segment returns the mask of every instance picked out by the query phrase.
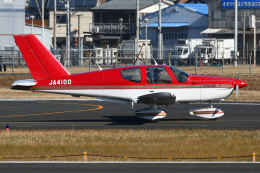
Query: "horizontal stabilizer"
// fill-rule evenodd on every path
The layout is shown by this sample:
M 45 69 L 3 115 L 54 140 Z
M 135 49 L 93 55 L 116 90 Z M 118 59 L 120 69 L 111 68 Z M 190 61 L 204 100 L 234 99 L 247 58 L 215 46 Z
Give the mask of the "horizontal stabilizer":
M 33 86 L 37 84 L 37 82 L 36 82 L 32 79 L 27 79 L 23 80 L 20 80 L 16 81 L 11 85 L 14 86 Z
M 14 86 L 10 89 L 19 90 L 28 90 L 32 87 L 38 83 L 33 80 L 35 79 L 26 79 L 24 80 L 20 80 L 16 81 L 11 85 Z

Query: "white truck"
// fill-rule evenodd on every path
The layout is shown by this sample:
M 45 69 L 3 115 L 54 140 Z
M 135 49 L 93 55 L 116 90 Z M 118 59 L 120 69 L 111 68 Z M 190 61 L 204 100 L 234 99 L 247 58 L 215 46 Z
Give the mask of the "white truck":
M 224 59 L 231 59 L 231 53 L 234 49 L 234 39 L 226 39 L 206 38 L 198 38 L 194 39 L 179 39 L 178 42 L 178 46 L 175 47 L 175 52 L 172 53 L 171 58 L 172 59 L 185 60 L 183 59 L 195 58 L 195 54 L 193 53 L 197 52 L 198 54 L 198 59 L 202 59 L 203 63 L 207 63 L 209 59 L 219 60 L 222 59 L 222 51 L 224 54 Z
M 194 50 L 198 45 L 202 45 L 203 38 L 195 38 L 193 39 L 178 39 L 178 46 L 175 47 L 175 51 L 171 53 L 171 59 L 181 59 L 194 58 Z
M 234 51 L 234 39 L 205 39 L 204 41 L 203 39 L 202 45 L 199 45 L 197 46 L 198 58 L 201 58 L 203 61 L 203 63 L 208 63 L 208 60 L 222 60 L 222 55 L 223 57 L 223 59 L 232 59 L 231 55 L 231 51 Z

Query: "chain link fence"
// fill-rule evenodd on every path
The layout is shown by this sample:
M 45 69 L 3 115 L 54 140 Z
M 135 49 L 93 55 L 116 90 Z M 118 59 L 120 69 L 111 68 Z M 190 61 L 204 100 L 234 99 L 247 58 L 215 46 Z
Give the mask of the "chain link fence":
M 156 63 L 161 64 L 176 66 L 219 66 L 226 65 L 234 63 L 234 58 L 232 57 L 227 58 L 223 57 L 214 55 L 210 50 L 202 49 L 195 49 L 194 52 L 190 52 L 184 49 L 180 50 L 176 49 L 168 49 L 164 48 L 160 53 L 159 49 L 155 49 L 149 48 L 149 50 L 141 49 L 138 54 L 134 54 L 134 49 L 101 48 L 96 48 L 94 49 L 84 49 L 80 50 L 76 49 L 71 49 L 68 56 L 66 50 L 61 50 L 51 51 L 58 61 L 66 67 L 81 67 L 79 66 L 90 67 L 98 66 L 105 67 L 117 67 L 121 66 L 142 65 L 147 65 Z M 0 50 L 1 64 L 9 67 L 13 66 L 14 67 L 26 66 L 26 62 L 25 62 L 21 53 L 19 50 Z M 244 56 L 243 55 L 243 49 L 238 49 L 239 55 L 237 58 L 237 65 L 244 65 L 249 64 L 256 65 L 260 64 L 260 51 L 256 51 L 256 57 L 254 57 L 254 51 L 245 51 Z M 253 50 L 253 48 L 248 48 L 248 50 Z

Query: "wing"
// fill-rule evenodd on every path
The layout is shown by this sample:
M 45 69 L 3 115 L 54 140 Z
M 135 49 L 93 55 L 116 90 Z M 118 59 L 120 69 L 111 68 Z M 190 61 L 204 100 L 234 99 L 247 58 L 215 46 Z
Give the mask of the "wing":
M 176 101 L 176 96 L 172 95 L 171 93 L 165 92 L 159 92 L 161 93 L 157 93 L 149 94 L 138 97 L 137 103 L 146 103 L 144 104 L 154 103 L 158 105 L 165 105 L 174 104 Z

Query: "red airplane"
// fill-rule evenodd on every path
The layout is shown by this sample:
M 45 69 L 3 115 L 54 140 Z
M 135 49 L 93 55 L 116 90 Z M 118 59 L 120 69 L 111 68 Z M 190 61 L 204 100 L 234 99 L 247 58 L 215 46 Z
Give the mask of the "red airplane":
M 201 102 L 210 102 L 210 107 L 201 109 L 190 109 L 190 114 L 196 116 L 208 119 L 215 119 L 224 115 L 223 111 L 217 108 L 213 108 L 211 102 L 225 99 L 232 93 L 234 89 L 244 87 L 247 83 L 237 79 L 210 76 L 194 75 L 190 75 L 182 70 L 172 66 L 162 65 L 143 65 L 122 67 L 71 75 L 60 63 L 46 47 L 38 40 L 36 36 L 30 34 L 28 35 L 14 35 L 14 39 L 22 54 L 33 77 L 33 79 L 14 81 L 12 89 L 42 92 L 64 94 L 75 96 L 88 96 L 95 97 L 99 100 L 120 103 L 132 103 L 132 109 L 134 103 L 143 103 L 150 106 L 147 108 L 136 110 L 136 116 L 149 120 L 156 120 L 166 117 L 166 111 L 156 105 L 168 105 L 176 103 Z

